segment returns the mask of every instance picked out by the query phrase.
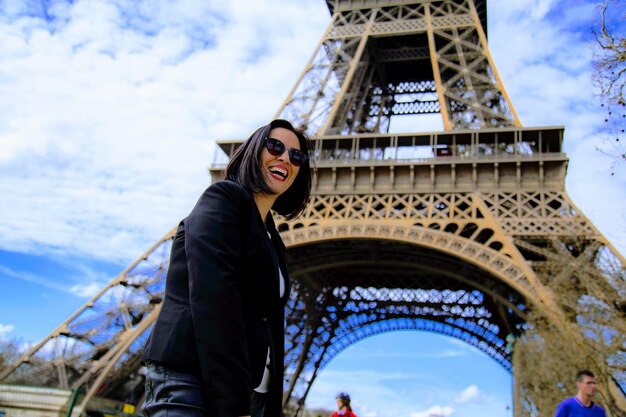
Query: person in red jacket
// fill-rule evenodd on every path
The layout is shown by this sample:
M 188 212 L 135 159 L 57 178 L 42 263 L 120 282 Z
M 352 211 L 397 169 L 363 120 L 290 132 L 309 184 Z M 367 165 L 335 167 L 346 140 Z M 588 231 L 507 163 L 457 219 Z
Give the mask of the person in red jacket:
M 331 417 L 357 417 L 353 411 L 350 404 L 351 400 L 349 395 L 345 392 L 341 392 L 336 396 L 338 410 L 333 413 Z

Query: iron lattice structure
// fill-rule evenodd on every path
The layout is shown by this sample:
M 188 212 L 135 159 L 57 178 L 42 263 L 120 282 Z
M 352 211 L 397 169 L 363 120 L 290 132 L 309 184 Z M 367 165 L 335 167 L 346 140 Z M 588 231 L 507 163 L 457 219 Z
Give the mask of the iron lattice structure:
M 287 307 L 284 409 L 294 416 L 300 413 L 316 376 L 338 353 L 359 340 L 383 332 L 411 329 L 435 332 L 455 337 L 477 347 L 516 375 L 511 340 L 523 331 L 529 309 L 540 310 L 556 324 L 568 321 L 558 296 L 559 282 L 581 267 L 598 279 L 586 284 L 588 292 L 611 291 L 607 276 L 624 276 L 625 260 L 571 202 L 563 186 L 568 160 L 562 149 L 564 127 L 522 128 L 490 56 L 486 39 L 486 1 L 465 0 L 411 1 L 339 0 L 326 2 L 333 17 L 314 54 L 276 115 L 316 131 L 313 149 L 313 197 L 304 216 L 289 223 L 277 215 L 277 224 L 287 248 L 293 291 Z M 33 383 L 62 388 L 86 388 L 79 409 L 85 411 L 95 396 L 140 404 L 144 388 L 138 356 L 160 307 L 173 230 L 70 318 L 26 354 L 0 377 L 6 383 Z M 444 130 L 440 132 L 389 134 L 392 117 L 433 114 L 441 115 Z M 222 152 L 211 169 L 213 179 L 219 178 L 227 158 L 243 141 L 221 141 Z M 549 261 L 571 266 L 556 276 L 544 273 Z M 583 242 L 584 250 L 572 250 L 572 241 Z
M 281 114 L 285 118 L 324 134 L 344 134 L 387 131 L 392 116 L 414 114 L 441 113 L 446 131 L 453 129 L 521 126 L 518 118 L 503 87 L 488 50 L 483 26 L 486 26 L 486 0 L 474 2 L 468 1 L 327 1 L 333 18 L 317 48 L 298 81 L 283 104 Z

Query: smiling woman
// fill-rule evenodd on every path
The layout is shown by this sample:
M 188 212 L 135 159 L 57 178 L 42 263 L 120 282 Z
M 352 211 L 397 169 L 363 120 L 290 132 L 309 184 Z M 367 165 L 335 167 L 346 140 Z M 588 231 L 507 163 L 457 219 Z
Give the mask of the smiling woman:
M 0 0 L 0 55 L 3 63 L 0 81 L 0 227 L 0 264 L 11 272 L 0 270 L 0 322 L 15 326 L 6 336 L 33 343 L 41 340 L 86 302 L 50 285 L 74 282 L 79 276 L 84 284 L 85 270 L 103 280 L 113 278 L 174 226 L 173 222 L 185 216 L 205 187 L 210 140 L 240 138 L 274 114 L 291 82 L 296 80 L 331 19 L 323 0 L 197 1 L 142 0 L 133 2 L 103 1 L 97 2 Z M 596 2 L 584 0 L 552 1 L 531 0 L 518 2 L 488 1 L 489 48 L 525 126 L 567 125 L 565 145 L 570 158 L 567 188 L 579 206 L 622 253 L 626 253 L 626 170 L 609 175 L 610 159 L 597 151 L 604 111 L 593 103 L 589 45 Z M 341 389 L 348 390 L 360 408 L 375 401 L 371 390 L 354 390 L 351 385 L 339 387 L 337 374 L 328 378 L 330 389 L 322 396 L 334 408 L 334 395 Z M 390 346 L 410 346 L 415 350 L 434 345 L 428 340 L 415 341 L 382 339 Z M 437 380 L 430 379 L 430 386 L 461 379 L 455 373 L 436 372 Z M 440 369 L 438 361 L 421 360 L 421 370 Z M 486 381 L 495 381 L 488 367 L 474 370 Z M 132 19 L 132 25 L 118 25 L 117 9 Z M 99 49 L 112 43 L 119 46 L 114 58 Z M 379 397 L 383 405 L 402 391 L 395 389 Z M 208 39 L 216 44 L 192 52 L 189 48 Z M 41 16 L 61 16 L 54 22 L 48 22 L 33 10 L 48 9 Z M 367 381 L 372 389 L 377 387 L 368 374 L 355 381 Z M 415 124 L 410 125 L 395 132 L 415 130 Z M 386 357 L 381 366 L 390 369 Z M 432 406 L 420 403 L 421 411 Z M 396 369 L 405 370 L 405 362 Z
M 304 209 L 311 190 L 311 176 L 309 167 L 307 137 L 285 120 L 275 120 L 255 132 L 234 154 L 226 170 L 226 180 L 216 182 L 205 191 L 187 218 L 181 221 L 173 242 L 164 298 L 159 316 L 146 345 L 142 358 L 147 367 L 145 413 L 151 416 L 279 416 L 282 408 L 282 390 L 284 354 L 284 306 L 289 295 L 290 285 L 285 260 L 285 248 L 274 224 L 270 209 L 288 218 L 297 217 Z

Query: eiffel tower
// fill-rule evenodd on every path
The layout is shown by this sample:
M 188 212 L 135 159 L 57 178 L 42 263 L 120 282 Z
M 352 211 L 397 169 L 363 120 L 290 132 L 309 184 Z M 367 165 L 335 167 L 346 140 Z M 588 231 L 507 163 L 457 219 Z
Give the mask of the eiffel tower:
M 566 276 L 579 266 L 594 270 L 599 280 L 625 271 L 626 261 L 570 200 L 563 187 L 569 158 L 563 153 L 564 127 L 522 127 L 487 48 L 486 0 L 326 0 L 332 18 L 309 62 L 276 115 L 314 131 L 314 194 L 305 215 L 291 222 L 277 217 L 277 225 L 287 248 L 293 291 L 287 307 L 284 406 L 289 415 L 298 415 L 317 376 L 337 354 L 368 336 L 396 330 L 424 330 L 455 337 L 482 350 L 518 378 L 513 342 L 523 330 L 529 308 L 539 310 L 556 325 L 568 321 L 557 292 L 560 277 L 547 277 L 541 265 L 550 261 L 572 266 L 561 273 Z M 0 376 L 3 383 L 38 383 L 42 386 L 85 389 L 77 409 L 87 411 L 96 397 L 141 404 L 144 383 L 138 356 L 161 305 L 173 230 Z M 222 153 L 211 168 L 212 179 L 219 179 L 226 160 L 243 140 L 218 142 Z M 412 127 L 409 133 L 389 133 L 395 121 L 409 119 Z M 443 126 L 436 131 L 419 130 L 435 117 Z M 567 250 L 571 241 L 584 241 L 583 250 Z M 515 383 L 516 406 L 520 387 Z

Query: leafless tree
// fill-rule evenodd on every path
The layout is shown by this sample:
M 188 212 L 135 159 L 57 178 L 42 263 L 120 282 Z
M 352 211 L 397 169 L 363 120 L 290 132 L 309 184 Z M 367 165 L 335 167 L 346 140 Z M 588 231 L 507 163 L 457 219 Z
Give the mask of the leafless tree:
M 574 374 L 581 369 L 590 369 L 596 374 L 598 385 L 597 401 L 605 407 L 608 416 L 621 417 L 626 415 L 623 393 L 618 392 L 626 382 L 626 270 L 620 258 L 598 242 L 582 239 L 578 242 L 560 243 L 567 251 L 567 257 L 555 256 L 542 262 L 542 266 L 535 265 L 548 289 L 552 292 L 566 318 L 563 323 L 554 323 L 536 311 L 530 311 L 528 328 L 516 344 L 514 353 L 519 364 L 518 383 L 521 389 L 522 416 L 553 416 L 557 405 L 564 399 L 575 395 Z
M 626 40 L 624 36 L 626 32 L 626 2 L 615 0 L 605 0 L 603 4 L 599 4 L 599 24 L 592 28 L 595 39 L 593 66 L 594 70 L 593 79 L 597 92 L 602 104 L 606 111 L 605 118 L 605 126 L 609 138 L 608 147 L 600 150 L 615 158 L 615 164 L 626 162 L 626 144 L 624 144 L 626 124 L 626 100 L 625 96 L 626 76 Z
M 23 353 L 20 348 L 18 341 L 8 340 L 0 340 L 0 374 L 10 365 Z

